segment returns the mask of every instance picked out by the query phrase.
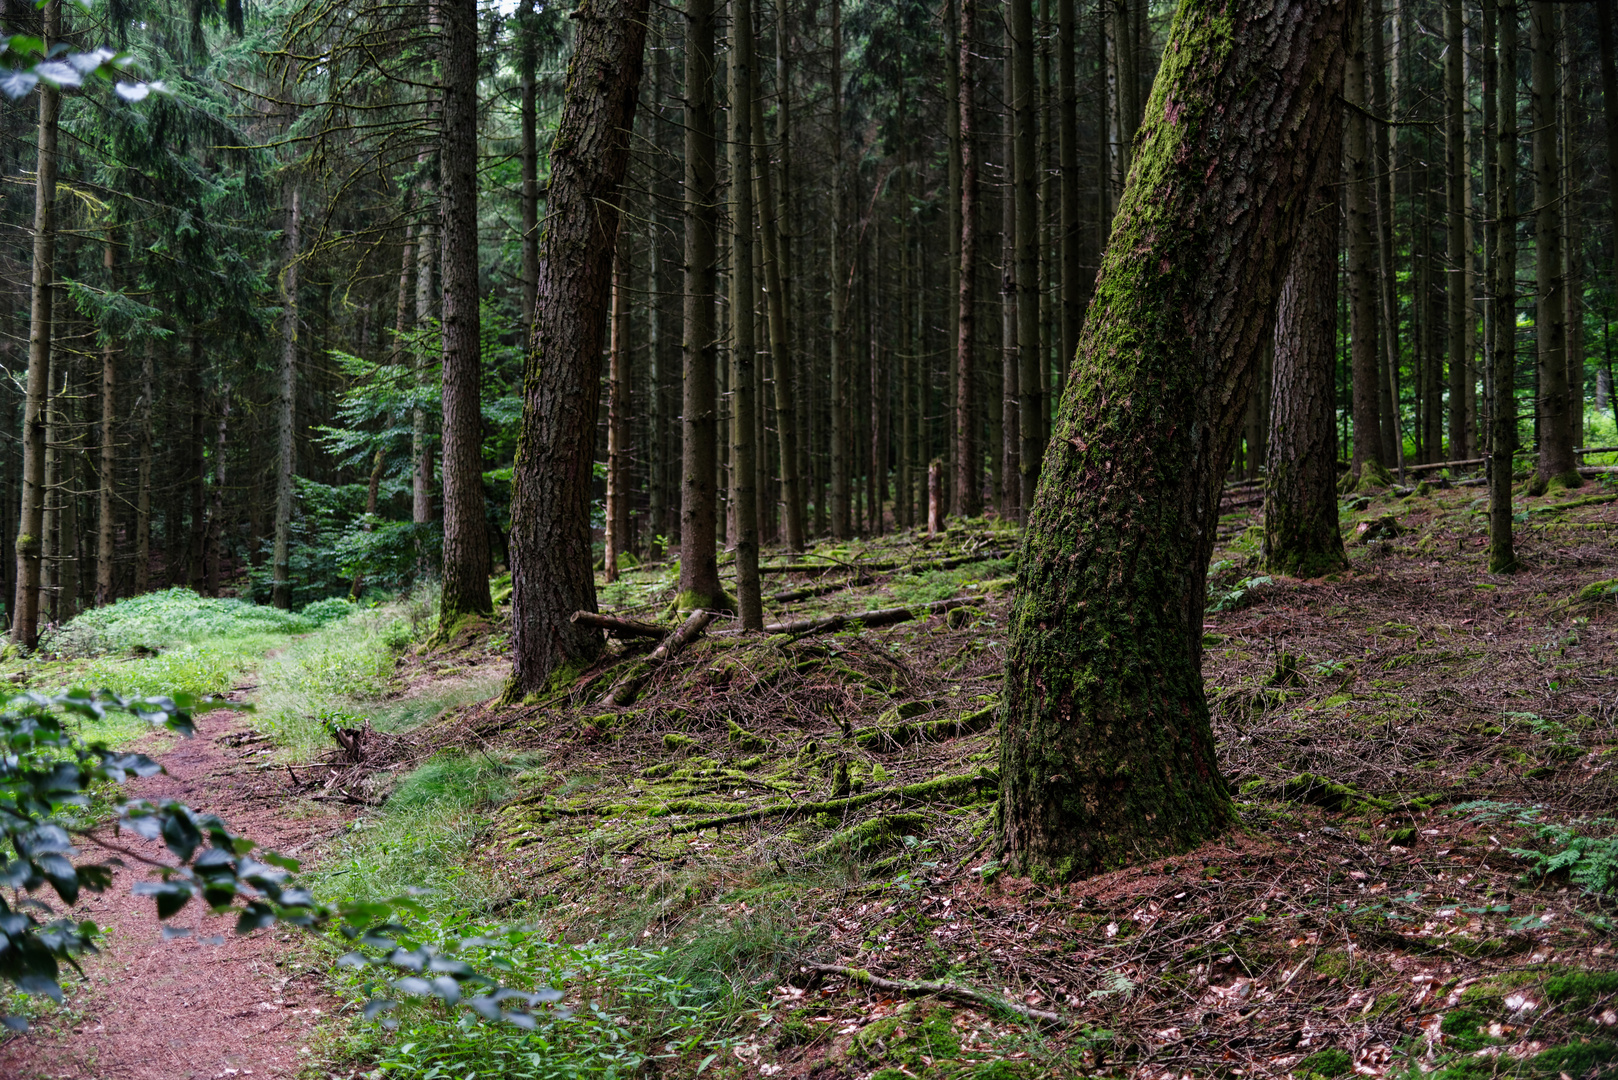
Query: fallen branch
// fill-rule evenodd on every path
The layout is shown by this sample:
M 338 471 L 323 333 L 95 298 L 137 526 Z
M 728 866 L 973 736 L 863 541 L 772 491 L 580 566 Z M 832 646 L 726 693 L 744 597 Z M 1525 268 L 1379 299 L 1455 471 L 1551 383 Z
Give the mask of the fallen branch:
M 573 613 L 570 617 L 570 623 L 586 625 L 599 628 L 616 637 L 648 637 L 661 638 L 667 635 L 668 630 L 666 626 L 581 610 Z
M 856 622 L 867 628 L 871 628 L 899 623 L 932 614 L 946 612 L 955 608 L 980 604 L 982 597 L 966 597 L 918 605 L 828 616 L 771 624 L 765 627 L 766 633 L 775 634 L 807 635 L 837 630 Z
M 672 826 L 670 836 L 771 818 L 824 813 L 839 813 L 888 799 L 920 804 L 930 802 L 971 790 L 997 787 L 997 780 L 980 773 L 941 777 L 911 785 L 818 802 L 798 803 L 779 803 L 743 812 Z
M 866 749 L 899 748 L 915 740 L 934 741 L 978 733 L 993 727 L 1000 707 L 997 703 L 963 715 L 946 719 L 907 722 L 887 727 L 871 727 L 854 730 L 851 737 L 856 744 Z
M 641 687 L 654 670 L 675 657 L 702 633 L 718 613 L 708 610 L 697 610 L 691 614 L 676 632 L 666 638 L 644 662 L 634 665 L 632 669 L 616 682 L 600 700 L 600 705 L 610 707 L 623 707 L 633 703 Z
M 847 978 L 850 982 L 878 990 L 914 996 L 939 996 L 986 1009 L 1002 1009 L 1034 1021 L 1055 1026 L 1071 1026 L 1071 1022 L 1057 1013 L 1036 1009 L 994 994 L 951 983 L 888 979 L 873 975 L 867 970 L 844 966 L 807 963 L 799 966 L 802 970 L 821 975 L 833 975 Z

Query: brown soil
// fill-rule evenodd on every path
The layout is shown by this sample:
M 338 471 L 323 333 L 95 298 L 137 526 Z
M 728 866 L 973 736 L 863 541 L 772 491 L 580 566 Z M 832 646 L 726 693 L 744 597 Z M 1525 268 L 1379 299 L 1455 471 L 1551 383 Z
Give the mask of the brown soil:
M 206 1080 L 229 1077 L 292 1077 L 307 1060 L 312 1029 L 336 1004 L 327 991 L 323 968 L 310 962 L 293 930 L 272 929 L 238 938 L 231 919 L 209 915 L 194 903 L 169 922 L 170 927 L 192 929 L 192 936 L 165 940 L 151 899 L 130 892 L 150 871 L 125 855 L 108 892 L 82 898 L 72 911 L 74 918 L 94 920 L 105 932 L 100 954 L 84 960 L 85 978 L 66 981 L 66 1008 L 37 1021 L 32 1031 L 0 1042 L 0 1076 L 13 1080 Z M 288 800 L 286 772 L 260 768 L 269 758 L 265 742 L 254 741 L 240 713 L 216 712 L 199 717 L 197 738 L 154 737 L 143 749 L 163 763 L 167 773 L 131 783 L 131 794 L 156 801 L 172 799 L 220 816 L 238 832 L 300 859 L 345 824 L 341 811 L 304 800 Z M 152 859 L 169 858 L 161 845 L 125 833 L 104 838 L 109 844 Z M 118 851 L 88 840 L 81 845 L 84 860 L 120 859 Z

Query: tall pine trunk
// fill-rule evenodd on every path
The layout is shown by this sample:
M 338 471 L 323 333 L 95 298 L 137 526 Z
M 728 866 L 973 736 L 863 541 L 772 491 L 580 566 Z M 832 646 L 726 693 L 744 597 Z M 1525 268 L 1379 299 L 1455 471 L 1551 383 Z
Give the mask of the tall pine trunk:
M 1222 481 L 1259 354 L 1272 327 L 1276 300 L 1320 166 L 1338 161 L 1323 145 L 1340 109 L 1344 39 L 1359 2 L 1184 0 L 1177 14 L 1097 286 L 1023 543 L 1010 630 L 1002 723 L 1001 820 L 1010 862 L 1018 871 L 1049 880 L 1067 879 L 1190 847 L 1226 827 L 1235 817 L 1218 771 L 1201 675 L 1201 619 Z
M 46 489 L 45 480 L 46 437 L 45 432 L 51 376 L 56 237 L 56 213 L 60 92 L 42 82 L 38 90 L 39 96 L 28 369 L 26 376 L 23 425 L 21 495 L 16 544 L 17 571 L 11 638 L 13 643 L 30 650 L 37 646 Z M 61 34 L 61 0 L 49 0 L 44 9 L 43 36 L 46 45 L 54 45 Z
M 489 615 L 493 609 L 489 588 L 490 550 L 483 486 L 483 440 L 481 406 L 481 345 L 478 276 L 477 155 L 477 0 L 441 0 L 443 27 L 442 69 L 444 74 L 443 122 L 440 164 L 443 235 L 441 241 L 442 410 L 441 467 L 443 554 L 439 633 L 450 634 L 465 616 Z
M 1446 258 L 1445 293 L 1447 301 L 1448 411 L 1449 456 L 1452 461 L 1467 457 L 1467 429 L 1466 390 L 1468 377 L 1467 324 L 1470 317 L 1470 299 L 1467 287 L 1467 272 L 1472 256 L 1466 244 L 1467 190 L 1464 112 L 1464 53 L 1462 0 L 1446 0 L 1444 82 L 1446 169 Z
M 848 539 L 852 534 L 852 428 L 849 392 L 848 302 L 850 287 L 846 246 L 848 193 L 844 189 L 842 53 L 842 0 L 831 0 L 830 108 L 829 135 L 832 142 L 831 211 L 829 255 L 830 321 L 828 348 L 830 356 L 830 428 L 831 534 L 836 539 Z
M 526 346 L 532 337 L 538 278 L 539 227 L 538 222 L 539 185 L 538 177 L 537 100 L 537 51 L 534 0 L 520 0 L 517 13 L 517 60 L 519 84 L 519 117 L 520 129 L 519 152 L 521 175 L 520 206 L 521 230 L 521 267 L 522 281 L 521 306 Z
M 1010 25 L 1014 98 L 1011 102 L 1014 149 L 1012 163 L 1013 195 L 1015 207 L 1015 245 L 1017 301 L 1017 362 L 1020 505 L 1024 514 L 1031 508 L 1043 454 L 1042 423 L 1043 414 L 1039 348 L 1039 209 L 1038 190 L 1036 96 L 1034 72 L 1034 34 L 1031 0 L 1010 0 Z
M 276 410 L 277 452 L 275 469 L 276 483 L 276 505 L 273 529 L 272 585 L 271 603 L 282 610 L 291 608 L 290 539 L 294 478 L 294 406 L 298 343 L 298 285 L 300 252 L 301 194 L 296 180 L 288 180 L 287 189 L 286 265 L 282 279 L 283 320 L 281 358 L 278 372 Z
M 95 606 L 104 606 L 114 600 L 115 542 L 116 532 L 116 409 L 118 348 L 109 330 L 102 349 L 101 406 L 99 442 L 96 582 L 94 600 Z M 103 252 L 109 292 L 118 293 L 119 287 L 116 232 L 111 229 Z
M 152 397 L 155 385 L 155 339 L 148 338 L 142 355 L 141 370 L 140 399 L 136 411 L 137 439 L 137 469 L 134 544 L 134 594 L 143 594 L 150 589 L 152 467 L 153 456 Z
M 629 242 L 617 244 L 612 276 L 609 349 L 606 501 L 605 505 L 604 572 L 606 582 L 615 582 L 619 576 L 619 556 L 624 551 L 629 532 L 629 418 L 632 406 L 630 400 L 630 289 Z
M 1537 341 L 1539 441 L 1537 468 L 1532 491 L 1543 493 L 1552 484 L 1573 488 L 1582 484 L 1573 450 L 1567 371 L 1567 295 L 1560 206 L 1561 172 L 1557 125 L 1559 97 L 1554 5 L 1544 0 L 1535 0 L 1530 5 L 1532 72 L 1533 157 L 1535 178 L 1536 290 L 1535 336 Z
M 1343 94 L 1347 104 L 1345 156 L 1348 178 L 1346 190 L 1349 282 L 1353 427 L 1352 468 L 1362 483 L 1387 484 L 1380 423 L 1379 370 L 1375 252 L 1372 229 L 1371 162 L 1366 116 L 1366 80 L 1363 20 L 1355 21 L 1346 62 Z
M 642 72 L 648 0 L 586 0 L 580 7 L 576 43 L 552 150 L 545 230 L 542 237 L 535 334 L 525 361 L 523 416 L 513 480 L 511 551 L 513 579 L 513 673 L 509 696 L 517 698 L 567 683 L 600 653 L 601 631 L 569 621 L 573 612 L 597 610 L 590 529 L 590 496 L 600 395 L 601 353 L 619 225 L 619 194 L 628 165 L 629 139 Z
M 763 623 L 758 566 L 759 536 L 756 477 L 759 448 L 755 433 L 757 424 L 754 245 L 753 187 L 750 181 L 753 155 L 752 98 L 755 58 L 752 0 L 731 0 L 731 53 L 728 65 L 730 98 L 729 121 L 731 248 L 730 300 L 731 330 L 730 385 L 733 405 L 730 425 L 732 466 L 731 496 L 736 512 L 735 551 L 738 607 L 743 630 L 762 631 Z
M 684 123 L 685 133 L 685 249 L 683 319 L 682 479 L 680 593 L 675 605 L 681 611 L 723 607 L 727 603 L 719 579 L 717 565 L 717 416 L 715 311 L 717 216 L 715 185 L 716 150 L 714 104 L 715 57 L 713 0 L 686 0 Z
M 1495 232 L 1492 292 L 1494 307 L 1491 367 L 1491 424 L 1489 478 L 1489 572 L 1510 573 L 1518 567 L 1514 551 L 1512 492 L 1512 460 L 1517 424 L 1515 392 L 1517 315 L 1516 306 L 1517 57 L 1518 7 L 1514 0 L 1499 3 L 1495 84 L 1487 89 L 1496 95 L 1497 125 L 1493 159 L 1495 203 L 1493 210 Z M 1487 7 L 1495 7 L 1493 0 L 1485 0 Z
M 977 0 L 959 0 L 960 18 L 956 64 L 958 97 L 954 111 L 958 118 L 958 128 L 954 132 L 960 156 L 958 191 L 958 263 L 954 268 L 954 329 L 955 378 L 953 403 L 956 473 L 956 503 L 963 515 L 973 516 L 982 512 L 982 472 L 977 441 L 978 390 L 975 357 L 978 237 L 980 213 L 976 119 L 976 96 Z

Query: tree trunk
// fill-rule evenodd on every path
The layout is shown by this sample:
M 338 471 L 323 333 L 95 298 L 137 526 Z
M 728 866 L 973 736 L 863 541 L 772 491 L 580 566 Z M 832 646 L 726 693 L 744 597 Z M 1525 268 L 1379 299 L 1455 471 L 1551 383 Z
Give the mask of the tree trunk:
M 1404 474 L 1404 442 L 1399 383 L 1400 339 L 1393 229 L 1395 150 L 1393 125 L 1378 123 L 1374 129 L 1378 253 L 1381 362 L 1383 368 L 1378 391 L 1384 396 L 1381 407 L 1384 466 L 1398 468 L 1401 481 Z M 1373 112 L 1380 116 L 1389 117 L 1392 108 L 1384 52 L 1383 8 L 1381 0 L 1370 0 L 1371 43 L 1369 53 Z
M 135 542 L 134 594 L 141 595 L 150 589 L 152 465 L 153 461 L 152 399 L 155 385 L 155 339 L 148 339 L 142 356 L 140 400 L 136 415 L 138 431 Z
M 1500 4 L 1496 64 L 1498 79 L 1487 89 L 1497 97 L 1497 126 L 1493 160 L 1495 203 L 1493 210 L 1495 233 L 1493 342 L 1490 368 L 1492 424 L 1489 471 L 1489 572 L 1509 573 L 1517 569 L 1513 538 L 1512 459 L 1517 423 L 1515 387 L 1517 315 L 1516 306 L 1517 57 L 1518 12 L 1515 0 Z M 1486 8 L 1496 8 L 1494 0 L 1485 0 Z
M 298 275 L 300 255 L 301 194 L 295 181 L 289 181 L 286 241 L 287 259 L 282 281 L 283 313 L 281 364 L 278 372 L 276 422 L 277 431 L 276 490 L 272 571 L 272 604 L 284 610 L 291 608 L 290 533 L 293 502 L 294 466 L 294 401 L 298 344 Z
M 955 370 L 954 411 L 957 505 L 964 516 L 976 516 L 982 512 L 982 474 L 977 439 L 978 390 L 975 357 L 978 229 L 980 216 L 976 126 L 976 77 L 974 51 L 977 47 L 977 0 L 961 0 L 956 66 L 959 73 L 956 111 L 959 121 L 957 142 L 961 157 L 959 175 L 959 260 L 954 277 Z
M 1445 32 L 1444 89 L 1446 150 L 1446 237 L 1447 249 L 1445 283 L 1447 322 L 1449 459 L 1458 460 L 1467 457 L 1466 390 L 1468 370 L 1466 344 L 1469 298 L 1465 285 L 1472 254 L 1465 245 L 1468 183 L 1465 170 L 1463 57 L 1464 53 L 1462 0 L 1445 0 Z
M 1346 190 L 1349 280 L 1353 425 L 1354 429 L 1352 467 L 1356 477 L 1378 484 L 1387 482 L 1380 429 L 1379 360 L 1377 348 L 1377 304 L 1371 212 L 1371 166 L 1365 110 L 1366 88 L 1363 20 L 1357 20 L 1351 31 L 1344 81 L 1344 97 L 1347 104 L 1346 155 L 1348 182 Z
M 1583 263 L 1583 224 L 1580 211 L 1586 182 L 1578 142 L 1578 133 L 1583 126 L 1579 100 L 1581 81 L 1572 74 L 1576 71 L 1571 22 L 1574 9 L 1560 9 L 1562 133 L 1565 160 L 1564 183 L 1562 200 L 1565 271 L 1567 370 L 1571 443 L 1576 448 L 1585 446 L 1584 415 L 1585 360 Z
M 1598 25 L 1598 55 L 1602 88 L 1604 125 L 1608 166 L 1609 205 L 1618 209 L 1618 61 L 1615 57 L 1615 37 L 1613 13 L 1614 0 L 1598 0 L 1596 6 Z M 1613 248 L 1614 261 L 1612 281 L 1618 282 L 1618 243 Z M 1613 392 L 1610 369 L 1608 373 L 1609 395 Z M 1618 409 L 1614 418 L 1618 421 Z
M 608 391 L 607 462 L 604 544 L 604 573 L 606 582 L 615 582 L 619 576 L 618 562 L 629 534 L 629 467 L 628 422 L 632 406 L 630 400 L 630 351 L 629 242 L 616 244 L 611 289 Z
M 1014 146 L 1012 169 L 1016 221 L 1017 355 L 1020 508 L 1025 515 L 1032 505 L 1044 448 L 1041 436 L 1043 410 L 1040 377 L 1039 336 L 1039 216 L 1034 64 L 1034 34 L 1031 0 L 1010 0 L 1010 25 L 1014 97 L 1011 102 Z
M 534 337 L 525 365 L 523 417 L 513 481 L 511 550 L 513 578 L 513 671 L 511 696 L 518 697 L 568 682 L 601 651 L 600 629 L 570 621 L 574 611 L 597 611 L 591 553 L 590 496 L 599 400 L 602 334 L 607 312 L 619 222 L 619 194 L 629 161 L 629 139 L 642 72 L 648 0 L 588 0 L 580 7 L 574 52 L 552 152 Z
M 1109 0 L 1113 5 L 1113 42 L 1116 67 L 1118 135 L 1119 141 L 1119 174 L 1122 181 L 1127 182 L 1133 159 L 1133 141 L 1140 122 L 1138 55 L 1135 48 L 1135 39 L 1131 6 L 1140 4 L 1146 0 Z
M 1337 117 L 1346 33 L 1359 1 L 1285 0 L 1272 3 L 1185 0 L 1178 9 L 1100 277 L 1023 545 L 1009 639 L 1002 730 L 1001 817 L 1009 860 L 1018 872 L 1058 881 L 1188 848 L 1226 827 L 1235 817 L 1217 767 L 1201 675 L 1201 618 L 1221 486 L 1256 361 L 1272 326 L 1276 300 L 1320 166 L 1340 160 L 1323 145 Z
M 787 299 L 778 229 L 779 211 L 774 195 L 771 161 L 765 134 L 764 117 L 756 70 L 750 95 L 756 155 L 752 162 L 755 204 L 762 257 L 769 343 L 774 379 L 775 416 L 778 436 L 783 533 L 786 546 L 790 551 L 801 551 L 805 545 L 804 504 L 798 468 L 798 443 L 793 357 L 788 328 Z
M 1271 401 L 1264 497 L 1264 560 L 1270 571 L 1305 578 L 1318 577 L 1347 566 L 1340 530 L 1336 488 L 1335 365 L 1337 314 L 1337 248 L 1339 219 L 1335 171 L 1330 162 L 1341 157 L 1341 109 L 1336 133 L 1328 132 L 1322 144 L 1324 164 L 1309 195 L 1307 213 L 1279 299 L 1274 340 Z M 1374 336 L 1374 297 L 1365 297 L 1372 310 L 1371 332 Z M 1355 66 L 1350 57 L 1346 78 L 1353 79 Z M 1346 119 L 1352 127 L 1355 115 L 1364 116 L 1351 111 Z M 1374 378 L 1375 349 L 1370 349 Z
M 98 523 L 95 606 L 105 606 L 114 600 L 116 500 L 116 404 L 118 348 L 109 332 L 102 352 L 101 411 L 99 441 Z M 116 231 L 110 231 L 104 250 L 109 292 L 119 292 Z
M 538 277 L 539 226 L 538 221 L 539 184 L 538 179 L 537 98 L 536 66 L 537 58 L 534 0 L 520 0 L 517 12 L 517 58 L 519 89 L 521 192 L 520 190 L 522 292 L 521 301 L 525 346 L 531 343 Z
M 231 385 L 226 383 L 221 387 L 214 453 L 214 473 L 211 506 L 209 511 L 205 558 L 207 592 L 212 598 L 220 595 L 223 578 L 223 532 L 225 524 L 225 496 L 227 456 L 227 436 L 230 407 Z
M 432 486 L 432 440 L 427 409 L 417 407 L 412 411 L 412 522 L 419 526 L 433 521 Z M 429 213 L 421 223 L 418 233 L 415 264 L 416 280 L 415 326 L 419 330 L 425 330 L 432 316 L 434 296 L 434 269 L 438 254 L 437 233 Z M 428 376 L 428 352 L 424 347 L 418 350 L 415 358 L 419 383 L 424 384 Z
M 467 615 L 489 615 L 493 609 L 489 588 L 490 551 L 483 485 L 483 439 L 481 409 L 481 346 L 478 277 L 477 160 L 477 0 L 440 0 L 444 27 L 442 52 L 444 79 L 442 146 L 439 163 L 442 188 L 442 435 L 441 463 L 443 547 L 439 632 L 447 634 Z
M 835 539 L 846 539 L 852 536 L 851 504 L 852 500 L 852 430 L 849 399 L 848 344 L 848 260 L 845 245 L 848 224 L 846 216 L 848 199 L 844 187 L 842 48 L 841 0 L 831 0 L 830 115 L 829 129 L 833 155 L 831 183 L 831 226 L 829 278 L 831 319 L 829 331 L 830 375 L 831 382 L 830 411 L 831 533 Z
M 1576 487 L 1582 484 L 1573 450 L 1567 371 L 1567 296 L 1559 202 L 1561 187 L 1561 164 L 1557 146 L 1558 84 L 1554 6 L 1546 0 L 1535 0 L 1530 5 L 1532 55 L 1533 160 L 1535 173 L 1536 237 L 1536 328 L 1538 371 L 1539 452 L 1533 490 L 1543 492 L 1554 482 L 1559 486 Z
M 685 54 L 685 266 L 683 323 L 682 482 L 680 592 L 675 604 L 679 611 L 726 607 L 717 567 L 717 430 L 715 301 L 717 210 L 715 201 L 714 30 L 713 0 L 687 0 Z
M 759 536 L 756 479 L 758 444 L 756 438 L 756 364 L 753 188 L 748 175 L 752 171 L 754 43 L 752 0 L 731 0 L 731 54 L 728 65 L 730 104 L 729 151 L 730 155 L 731 267 L 730 281 L 732 418 L 730 423 L 732 466 L 731 497 L 736 509 L 735 551 L 738 607 L 743 630 L 762 630 L 763 622 L 758 567 Z
M 1001 369 L 1000 402 L 1002 475 L 1001 516 L 1008 521 L 1020 521 L 1023 504 L 1021 486 L 1019 402 L 1020 381 L 1018 264 L 1016 247 L 1017 225 L 1017 201 L 1015 195 L 1015 166 L 1016 144 L 1013 110 L 1016 97 L 1013 48 L 1007 40 L 1002 65 L 1002 93 L 1006 106 L 1002 144 L 1001 225 Z
M 1075 58 L 1077 46 L 1075 0 L 1058 0 L 1058 124 L 1060 204 L 1060 333 L 1058 359 L 1061 385 L 1065 385 L 1082 322 L 1085 294 L 1081 265 L 1081 239 L 1079 210 L 1081 178 L 1079 168 Z M 1061 394 L 1060 385 L 1055 394 L 1058 404 Z
M 41 82 L 39 89 L 36 179 L 32 264 L 29 354 L 24 403 L 20 510 L 16 544 L 17 570 L 11 641 L 29 651 L 37 646 L 41 573 L 43 514 L 47 495 L 45 481 L 46 438 L 45 430 L 51 379 L 56 233 L 56 213 L 60 92 Z M 45 5 L 42 35 L 47 45 L 54 45 L 61 34 L 61 0 L 51 0 Z

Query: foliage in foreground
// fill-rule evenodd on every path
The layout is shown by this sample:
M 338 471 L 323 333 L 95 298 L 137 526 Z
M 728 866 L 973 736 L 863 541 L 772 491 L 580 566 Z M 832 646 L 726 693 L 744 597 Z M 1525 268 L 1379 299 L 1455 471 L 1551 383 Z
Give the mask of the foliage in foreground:
M 0 864 L 0 885 L 12 889 L 11 902 L 0 893 L 0 978 L 25 993 L 60 1000 L 62 966 L 78 967 L 76 957 L 95 950 L 98 926 L 61 916 L 42 923 L 33 913 L 56 914 L 49 904 L 31 895 L 48 885 L 69 909 L 85 891 L 103 891 L 112 883 L 111 863 L 74 864 L 75 838 L 94 831 L 85 814 L 97 789 L 161 771 L 146 755 L 119 752 L 81 734 L 83 726 L 119 712 L 186 736 L 194 735 L 193 716 L 213 703 L 163 697 L 133 698 L 76 691 L 59 695 L 21 694 L 0 709 L 0 740 L 8 751 L 0 761 L 0 836 L 9 848 Z M 136 893 L 153 897 L 159 918 L 167 920 L 198 898 L 216 913 L 236 912 L 238 933 L 247 933 L 281 923 L 336 932 L 351 949 L 340 961 L 347 967 L 374 972 L 372 988 L 463 1005 L 485 1019 L 504 1019 L 528 1028 L 538 1024 L 529 1009 L 561 996 L 550 989 L 526 991 L 500 986 L 455 955 L 464 944 L 457 939 L 426 943 L 403 940 L 398 918 L 423 909 L 412 896 L 327 906 L 289 879 L 299 864 L 231 831 L 223 820 L 173 801 L 160 803 L 118 797 L 111 801 L 116 827 L 164 844 L 176 861 L 171 865 L 124 852 L 156 869 L 159 879 L 137 884 Z M 394 1006 L 393 1000 L 375 997 L 364 1006 L 368 1018 Z M 8 1026 L 26 1027 L 24 1019 L 5 1017 Z

